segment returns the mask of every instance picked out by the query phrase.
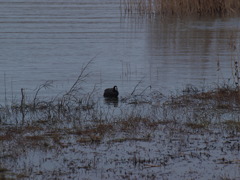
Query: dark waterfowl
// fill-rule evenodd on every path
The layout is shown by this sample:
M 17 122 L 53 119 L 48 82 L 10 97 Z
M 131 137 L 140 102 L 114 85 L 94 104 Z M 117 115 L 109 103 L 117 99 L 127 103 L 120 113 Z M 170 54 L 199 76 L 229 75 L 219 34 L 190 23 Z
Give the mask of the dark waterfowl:
M 104 93 L 104 97 L 109 98 L 117 98 L 119 94 L 117 87 L 117 86 L 112 87 L 114 88 L 109 88 L 105 89 Z

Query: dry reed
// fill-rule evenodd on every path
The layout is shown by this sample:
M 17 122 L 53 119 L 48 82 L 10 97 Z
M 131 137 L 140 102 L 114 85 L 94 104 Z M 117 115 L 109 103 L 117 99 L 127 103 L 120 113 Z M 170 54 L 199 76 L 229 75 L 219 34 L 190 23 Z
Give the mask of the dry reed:
M 238 0 L 125 0 L 121 3 L 123 3 L 125 8 L 125 12 L 127 12 L 131 13 L 136 10 L 137 11 L 141 13 L 154 14 L 162 15 L 185 16 L 195 15 L 202 16 L 217 16 L 215 15 L 223 16 L 238 15 L 240 12 L 240 1 Z

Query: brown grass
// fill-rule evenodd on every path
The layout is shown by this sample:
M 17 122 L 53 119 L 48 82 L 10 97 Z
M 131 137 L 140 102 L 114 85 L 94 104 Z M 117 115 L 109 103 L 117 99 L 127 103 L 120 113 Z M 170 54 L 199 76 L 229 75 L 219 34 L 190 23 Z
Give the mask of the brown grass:
M 26 140 L 29 141 L 40 141 L 45 140 L 45 137 L 40 135 L 34 135 L 30 136 L 25 136 Z
M 97 136 L 91 135 L 91 136 L 84 138 L 80 138 L 76 141 L 79 143 L 100 143 L 102 139 L 102 137 L 101 136 Z
M 218 15 L 222 16 L 237 15 L 240 13 L 240 1 L 238 0 L 126 0 L 124 1 L 123 1 L 125 9 L 125 11 L 130 12 L 134 12 L 132 11 L 136 10 L 141 13 L 156 14 L 162 15 L 185 16 L 195 15 L 202 16 L 214 16 Z
M 1 135 L 0 137 L 0 141 L 7 141 L 12 139 L 12 136 L 8 134 L 4 135 Z
M 146 141 L 146 142 L 150 141 L 150 136 L 145 136 L 147 137 L 139 138 L 134 137 L 132 138 L 125 137 L 123 138 L 119 138 L 108 141 L 108 143 L 121 143 L 127 141 L 135 141 L 133 142 L 140 141 Z
M 206 128 L 207 127 L 209 123 L 195 123 L 189 122 L 185 124 L 186 126 L 191 128 L 194 129 L 199 129 Z
M 240 122 L 239 121 L 229 120 L 225 122 L 225 123 L 229 129 L 234 129 L 238 132 L 240 132 Z
M 165 105 L 169 105 L 173 108 L 185 107 L 196 106 L 204 108 L 209 107 L 207 108 L 216 109 L 221 109 L 232 110 L 236 108 L 240 107 L 240 91 L 239 89 L 230 87 L 225 85 L 225 86 L 214 88 L 216 89 L 205 91 L 207 92 L 198 92 L 190 94 L 185 94 L 181 96 L 171 97 L 170 101 L 166 101 Z

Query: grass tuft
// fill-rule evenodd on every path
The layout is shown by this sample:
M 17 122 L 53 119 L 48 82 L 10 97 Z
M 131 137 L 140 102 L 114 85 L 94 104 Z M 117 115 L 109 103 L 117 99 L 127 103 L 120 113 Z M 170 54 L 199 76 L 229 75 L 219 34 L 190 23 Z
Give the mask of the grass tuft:
M 227 128 L 237 130 L 235 131 L 240 132 L 240 122 L 239 121 L 229 120 L 224 122 L 227 126 Z
M 185 124 L 186 126 L 191 128 L 194 129 L 200 129 L 207 128 L 209 124 L 210 123 L 197 123 L 189 122 Z

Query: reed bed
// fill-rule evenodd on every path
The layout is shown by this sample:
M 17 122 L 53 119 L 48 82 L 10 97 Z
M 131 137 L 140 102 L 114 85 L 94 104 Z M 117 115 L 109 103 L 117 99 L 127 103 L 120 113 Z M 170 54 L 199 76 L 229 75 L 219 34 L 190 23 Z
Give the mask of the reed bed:
M 122 3 L 125 10 L 125 12 L 131 13 L 135 11 L 136 11 L 142 14 L 151 14 L 167 16 L 193 16 L 191 15 L 198 16 L 228 16 L 239 15 L 240 13 L 240 1 L 238 0 L 125 0 L 120 3 Z

